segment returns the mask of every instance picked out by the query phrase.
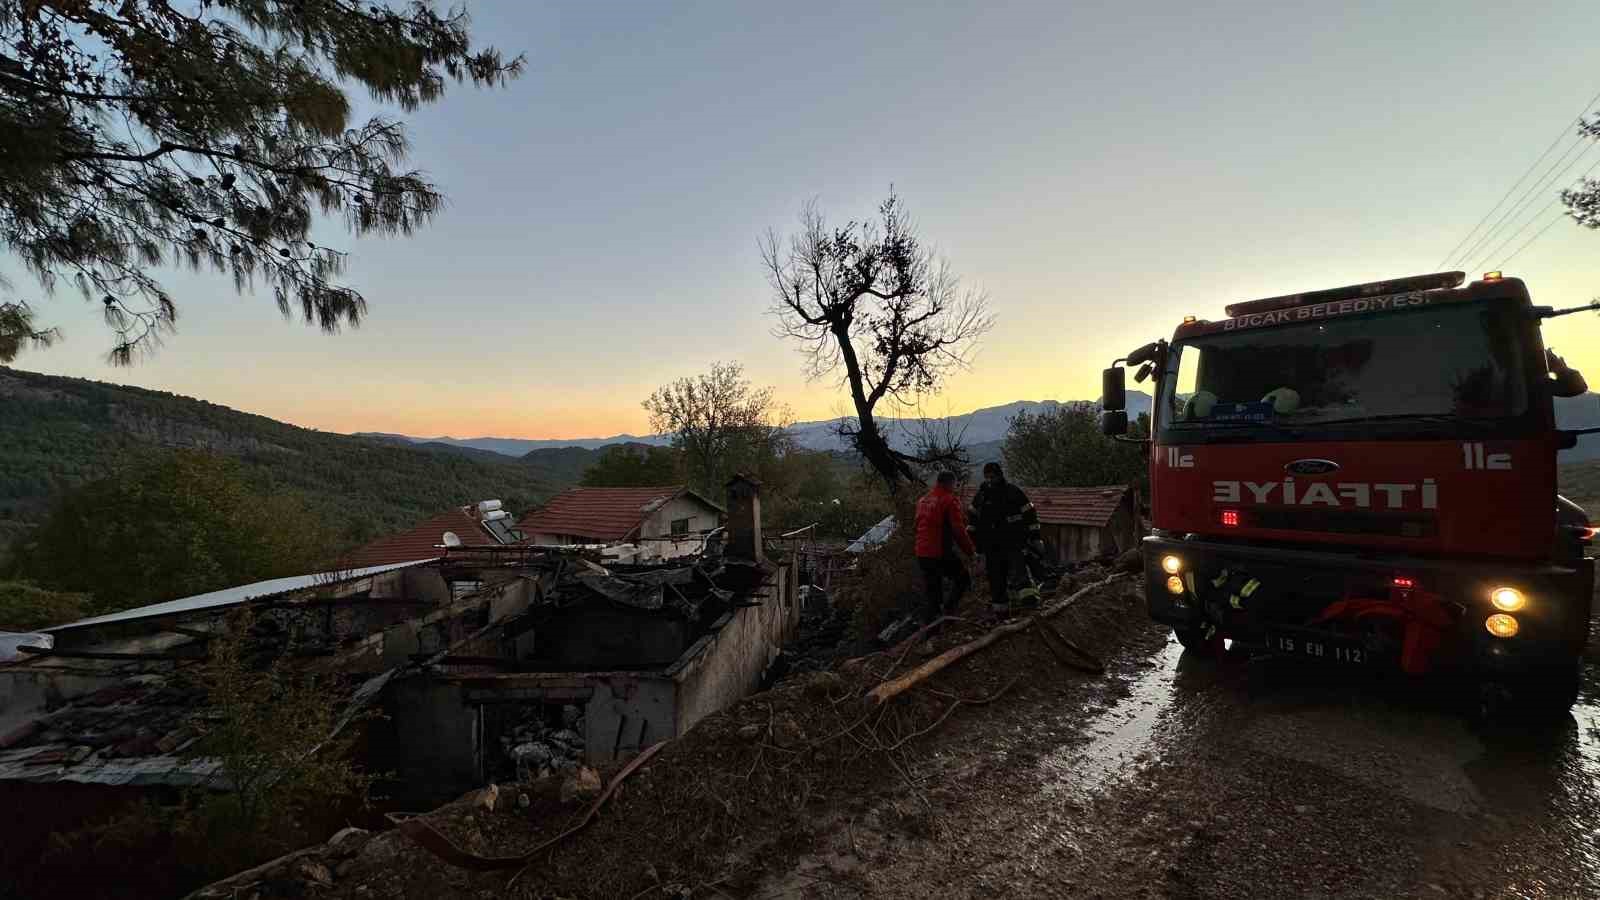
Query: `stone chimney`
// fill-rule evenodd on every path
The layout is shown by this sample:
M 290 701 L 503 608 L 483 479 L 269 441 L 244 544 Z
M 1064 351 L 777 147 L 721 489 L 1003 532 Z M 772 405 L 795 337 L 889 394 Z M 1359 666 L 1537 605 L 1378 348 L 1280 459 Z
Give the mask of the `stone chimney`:
M 728 521 L 726 527 L 727 540 L 724 551 L 725 558 L 760 563 L 764 558 L 761 524 L 760 490 L 761 482 L 752 476 L 737 473 L 727 484 L 727 507 Z

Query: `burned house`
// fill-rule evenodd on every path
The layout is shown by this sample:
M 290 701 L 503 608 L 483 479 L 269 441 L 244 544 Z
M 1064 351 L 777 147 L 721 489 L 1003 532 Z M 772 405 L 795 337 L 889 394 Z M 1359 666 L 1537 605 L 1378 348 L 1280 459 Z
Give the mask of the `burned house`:
M 269 581 L 49 628 L 53 647 L 26 647 L 17 661 L 0 666 L 0 798 L 46 810 L 68 792 L 205 784 L 223 790 L 214 763 L 184 754 L 198 737 L 205 704 L 177 675 L 201 663 L 229 611 L 250 608 L 282 660 L 323 678 L 346 709 L 345 721 L 366 707 L 384 711 L 365 741 L 371 768 L 397 773 L 409 804 L 442 801 L 491 779 L 560 771 L 582 762 L 606 762 L 683 733 L 701 718 L 753 690 L 800 620 L 793 568 L 764 558 L 758 522 L 732 521 L 724 552 L 660 565 L 603 566 L 592 554 L 519 545 L 431 548 L 436 558 Z M 44 813 L 28 827 L 52 824 Z

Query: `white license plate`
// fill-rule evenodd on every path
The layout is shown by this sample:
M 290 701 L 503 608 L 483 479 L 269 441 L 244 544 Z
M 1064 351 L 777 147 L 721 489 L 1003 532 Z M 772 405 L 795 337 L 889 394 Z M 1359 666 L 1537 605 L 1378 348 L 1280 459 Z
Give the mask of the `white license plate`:
M 1276 653 L 1341 664 L 1363 665 L 1370 662 L 1370 652 L 1364 647 L 1352 642 L 1332 640 L 1319 637 L 1309 637 L 1298 635 L 1270 634 L 1267 640 L 1269 650 Z

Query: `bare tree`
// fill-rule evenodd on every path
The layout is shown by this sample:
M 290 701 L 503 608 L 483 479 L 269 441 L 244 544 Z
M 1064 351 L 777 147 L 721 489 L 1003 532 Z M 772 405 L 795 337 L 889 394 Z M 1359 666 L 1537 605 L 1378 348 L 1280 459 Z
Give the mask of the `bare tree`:
M 787 446 L 788 411 L 774 402 L 772 388 L 754 388 L 744 376 L 742 364 L 717 362 L 703 375 L 678 379 L 657 389 L 641 404 L 649 412 L 652 428 L 659 433 L 672 433 L 675 445 L 683 452 L 693 486 L 716 497 L 737 464 L 753 465 L 762 458 L 782 452 Z
M 924 247 L 893 189 L 878 209 L 878 220 L 829 227 L 813 202 L 802 209 L 800 231 L 785 243 L 770 230 L 760 246 L 774 296 L 772 311 L 780 323 L 776 333 L 801 342 L 811 379 L 838 375 L 851 394 L 856 422 L 846 433 L 855 448 L 896 494 L 903 483 L 919 480 L 914 466 L 932 461 L 895 450 L 879 428 L 874 415 L 883 400 L 906 404 L 935 390 L 951 371 L 967 368 L 975 341 L 992 327 L 987 295 L 981 290 L 963 287 L 946 260 Z

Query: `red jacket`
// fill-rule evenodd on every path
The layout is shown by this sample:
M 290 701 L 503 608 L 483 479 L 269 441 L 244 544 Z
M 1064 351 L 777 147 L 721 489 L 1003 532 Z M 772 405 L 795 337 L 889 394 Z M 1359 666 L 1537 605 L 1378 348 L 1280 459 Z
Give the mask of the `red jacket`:
M 975 553 L 975 547 L 967 531 L 967 524 L 962 505 L 956 495 L 948 489 L 937 485 L 918 501 L 916 516 L 916 532 L 915 553 L 920 558 L 939 558 L 947 555 L 953 546 L 959 546 L 969 554 Z

